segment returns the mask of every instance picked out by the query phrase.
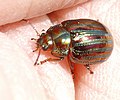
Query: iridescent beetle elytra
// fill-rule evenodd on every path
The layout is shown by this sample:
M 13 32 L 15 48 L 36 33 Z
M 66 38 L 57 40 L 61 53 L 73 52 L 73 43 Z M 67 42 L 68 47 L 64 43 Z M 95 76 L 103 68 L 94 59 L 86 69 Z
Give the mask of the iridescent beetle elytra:
M 49 28 L 46 32 L 41 34 L 41 35 L 36 31 L 38 35 L 39 38 L 37 39 L 32 38 L 32 40 L 35 40 L 37 45 L 37 49 L 35 51 L 39 50 L 39 53 L 34 65 L 39 64 L 38 61 L 38 59 L 40 55 L 40 50 L 46 51 L 50 50 L 52 55 L 57 58 L 49 58 L 45 60 L 40 62 L 42 64 L 46 62 L 47 61 L 56 61 L 63 60 L 67 55 L 70 65 L 73 61 L 73 63 L 77 63 L 82 64 L 91 72 L 89 73 L 93 73 L 90 69 L 90 65 L 101 63 L 107 60 L 109 56 L 110 56 L 113 49 L 113 41 L 112 36 L 103 25 L 99 22 L 94 20 L 88 19 L 77 19 L 75 20 L 70 20 L 64 21 L 60 24 L 58 24 Z M 71 69 L 75 67 L 73 65 Z

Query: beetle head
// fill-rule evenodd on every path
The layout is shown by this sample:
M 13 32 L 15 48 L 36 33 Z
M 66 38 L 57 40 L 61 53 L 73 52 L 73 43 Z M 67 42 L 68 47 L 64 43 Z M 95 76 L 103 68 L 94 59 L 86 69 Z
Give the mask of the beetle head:
M 37 43 L 44 51 L 49 50 L 51 50 L 53 44 L 50 34 L 42 33 L 37 41 Z

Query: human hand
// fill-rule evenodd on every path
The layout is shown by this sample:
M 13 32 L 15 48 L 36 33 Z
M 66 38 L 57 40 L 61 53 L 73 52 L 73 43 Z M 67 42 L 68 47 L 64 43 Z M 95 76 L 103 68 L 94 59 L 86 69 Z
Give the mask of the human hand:
M 0 27 L 1 31 L 0 36 L 0 67 L 0 98 L 2 100 L 15 100 L 19 99 L 24 100 L 102 100 L 100 99 L 107 100 L 120 100 L 120 87 L 118 83 L 120 82 L 119 73 L 119 63 L 120 65 L 119 58 L 120 60 L 119 54 L 120 50 L 119 43 L 120 43 L 119 39 L 119 22 L 120 18 L 119 13 L 120 6 L 119 5 L 119 1 L 108 0 L 104 0 L 96 1 L 95 0 L 87 2 L 86 3 L 77 5 L 73 7 L 74 3 L 65 1 L 51 1 L 39 1 L 37 0 L 33 2 L 28 1 L 27 0 L 25 4 L 24 1 L 18 1 L 10 3 L 9 0 L 1 4 L 0 8 L 1 12 L 0 17 L 1 18 L 0 25 L 7 24 L 7 23 L 16 22 L 16 23 L 6 25 Z M 63 21 L 63 20 L 72 19 L 89 18 L 98 20 L 102 23 L 107 27 L 108 27 L 113 36 L 114 40 L 114 49 L 112 54 L 108 60 L 100 65 L 96 65 L 92 66 L 94 73 L 93 75 L 90 75 L 88 71 L 82 66 L 76 64 L 75 69 L 75 78 L 74 83 L 71 76 L 69 66 L 66 59 L 58 63 L 54 63 L 48 62 L 42 65 L 38 66 L 33 66 L 35 59 L 36 61 L 37 52 L 33 54 L 32 50 L 36 47 L 34 41 L 29 40 L 34 37 L 37 38 L 36 34 L 32 27 L 27 23 L 23 21 L 15 22 L 25 18 L 31 18 L 35 16 L 39 16 L 40 15 L 44 15 L 38 18 L 34 18 L 30 21 L 36 28 L 40 33 L 43 29 L 47 30 L 51 26 L 54 24 L 57 24 Z M 43 60 L 48 57 L 50 53 L 41 52 L 40 60 Z M 75 4 L 82 2 L 80 1 L 75 1 Z M 45 15 L 50 12 L 53 12 L 47 15 Z M 75 91 L 74 88 L 74 84 L 75 82 Z M 18 8 L 20 4 L 21 8 Z M 67 8 L 63 10 L 62 8 Z M 59 9 L 62 10 L 55 11 Z M 68 6 L 72 6 L 68 8 Z M 6 5 L 7 2 L 7 6 Z

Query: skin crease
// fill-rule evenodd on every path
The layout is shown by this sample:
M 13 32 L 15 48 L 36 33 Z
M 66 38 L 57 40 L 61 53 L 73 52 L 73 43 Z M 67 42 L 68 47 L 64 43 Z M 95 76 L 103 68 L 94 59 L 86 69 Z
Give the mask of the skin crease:
M 119 30 L 120 24 L 120 11 L 119 13 L 120 6 L 120 2 L 117 0 L 93 0 L 83 3 L 79 0 L 66 2 L 62 0 L 54 6 L 53 5 L 56 1 L 51 0 L 43 4 L 42 0 L 32 1 L 33 3 L 31 7 L 30 6 L 31 1 L 27 0 L 25 4 L 23 3 L 14 2 L 11 4 L 9 0 L 2 3 L 0 7 L 1 12 L 0 15 L 0 20 L 1 18 L 0 25 L 3 25 L 4 25 L 0 27 L 0 58 L 0 100 L 120 100 L 120 72 L 119 74 L 120 69 L 119 64 L 120 66 L 120 41 L 119 36 L 120 28 Z M 72 77 L 70 73 L 69 65 L 66 58 L 64 60 L 57 63 L 47 62 L 45 64 L 34 67 L 33 65 L 36 59 L 38 52 L 33 53 L 32 50 L 34 50 L 36 45 L 34 41 L 29 40 L 32 38 L 38 38 L 34 29 L 29 24 L 24 21 L 19 20 L 26 18 L 31 18 L 34 16 L 41 16 L 30 20 L 32 24 L 37 30 L 40 34 L 43 29 L 47 30 L 51 26 L 59 23 L 63 21 L 68 19 L 89 18 L 97 20 L 104 24 L 109 30 L 113 36 L 114 40 L 114 47 L 113 52 L 109 59 L 105 62 L 99 65 L 94 65 L 90 67 L 94 71 L 94 75 L 90 75 L 88 70 L 81 65 L 75 64 L 75 78 L 73 83 Z M 49 52 L 45 52 L 41 51 L 40 60 L 43 60 L 51 56 Z M 22 7 L 15 9 L 17 4 L 22 5 Z M 8 4 L 9 10 L 7 10 L 5 4 Z M 47 3 L 49 10 L 46 10 L 47 6 L 44 4 Z M 80 4 L 73 7 L 73 5 L 77 4 L 82 3 Z M 14 9 L 14 13 L 13 13 L 11 9 Z M 53 13 L 46 14 L 51 11 Z M 62 8 L 67 8 L 63 10 Z M 55 11 L 59 9 L 62 10 Z M 12 23 L 5 25 L 7 23 Z M 65 4 L 65 6 L 61 5 Z M 72 6 L 68 8 L 68 6 Z

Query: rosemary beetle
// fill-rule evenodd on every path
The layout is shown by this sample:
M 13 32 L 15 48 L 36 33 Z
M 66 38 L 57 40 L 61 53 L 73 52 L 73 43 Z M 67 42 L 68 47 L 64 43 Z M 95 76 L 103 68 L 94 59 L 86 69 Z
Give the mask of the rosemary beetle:
M 39 64 L 38 61 L 40 54 L 41 49 L 44 51 L 51 51 L 51 54 L 55 57 L 53 58 L 48 58 L 43 61 L 39 62 L 42 64 L 48 61 L 58 61 L 62 60 L 66 57 L 68 57 L 68 60 L 70 64 L 72 71 L 74 68 L 74 67 L 72 63 L 76 63 L 84 65 L 90 72 L 92 75 L 93 71 L 92 72 L 90 68 L 90 65 L 101 63 L 107 60 L 111 54 L 111 53 L 113 49 L 113 41 L 112 36 L 109 32 L 105 27 L 104 25 L 103 25 L 98 21 L 93 20 L 89 19 L 77 19 L 75 20 L 68 20 L 61 22 L 61 23 L 54 26 L 52 26 L 44 33 L 43 33 L 40 35 L 34 27 L 33 27 L 37 33 L 38 37 L 38 39 L 32 38 L 32 40 L 35 40 L 37 45 L 37 47 L 35 51 L 34 49 L 34 53 L 36 51 L 38 50 L 39 51 L 38 56 L 34 64 L 35 65 Z

